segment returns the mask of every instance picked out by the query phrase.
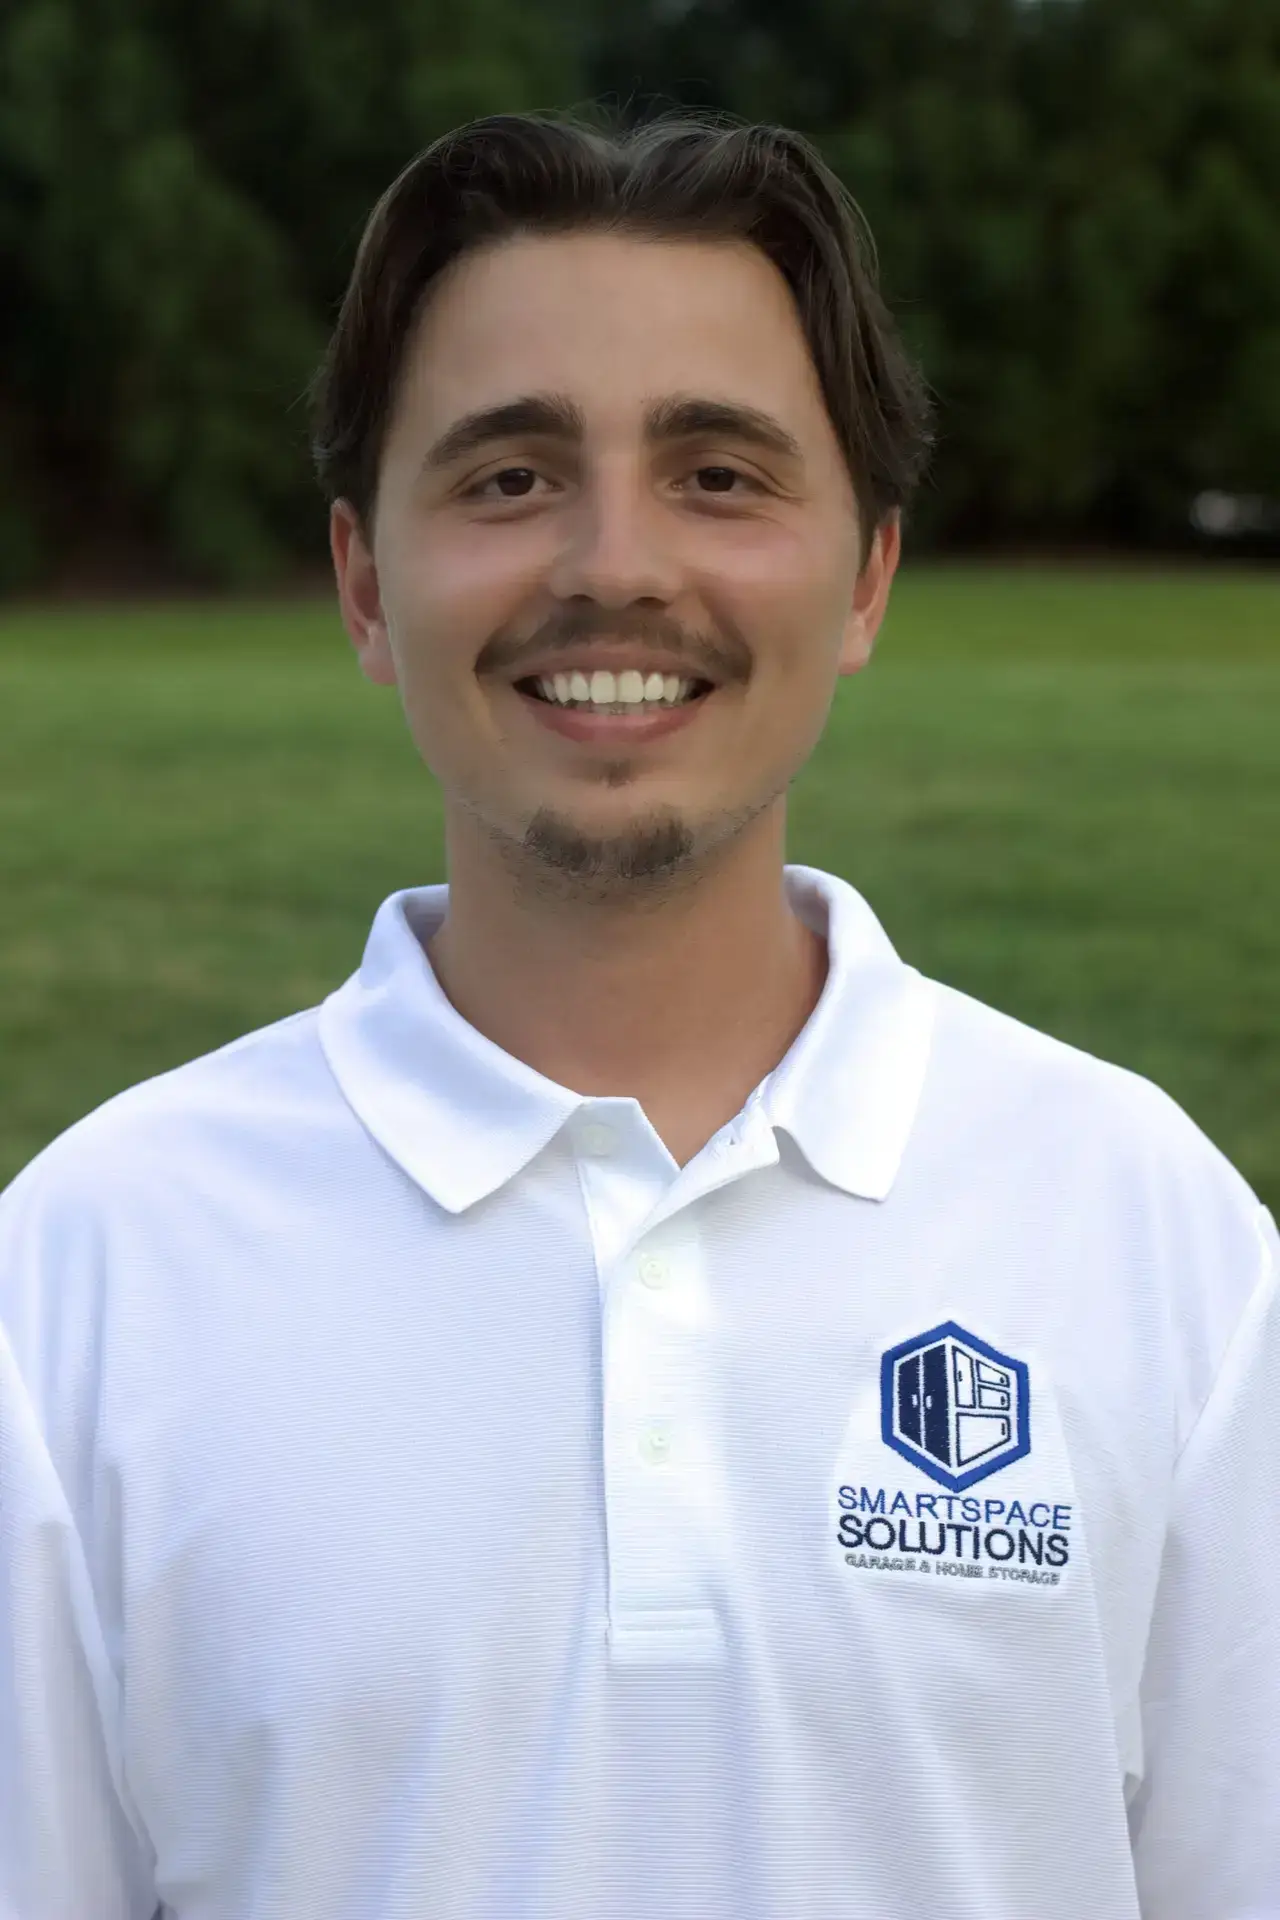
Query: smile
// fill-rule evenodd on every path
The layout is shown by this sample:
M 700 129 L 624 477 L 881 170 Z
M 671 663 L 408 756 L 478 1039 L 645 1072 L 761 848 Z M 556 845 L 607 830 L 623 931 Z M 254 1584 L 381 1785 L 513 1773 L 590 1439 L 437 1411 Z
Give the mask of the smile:
M 522 706 L 540 725 L 566 739 L 585 744 L 639 745 L 657 740 L 689 725 L 702 713 L 717 690 L 706 680 L 682 680 L 672 676 L 661 678 L 662 696 L 648 694 L 647 687 L 661 680 L 658 675 L 650 675 L 643 698 L 634 698 L 634 685 L 641 675 L 628 673 L 617 676 L 601 671 L 590 675 L 555 676 L 556 681 L 568 681 L 566 698 L 561 697 L 555 685 L 541 678 L 521 680 L 513 685 Z M 587 688 L 583 696 L 577 683 Z
M 681 705 L 710 691 L 711 683 L 701 679 L 627 670 L 617 674 L 607 670 L 597 670 L 589 674 L 579 671 L 532 677 L 516 683 L 520 692 L 561 707 L 628 714 L 649 708 Z

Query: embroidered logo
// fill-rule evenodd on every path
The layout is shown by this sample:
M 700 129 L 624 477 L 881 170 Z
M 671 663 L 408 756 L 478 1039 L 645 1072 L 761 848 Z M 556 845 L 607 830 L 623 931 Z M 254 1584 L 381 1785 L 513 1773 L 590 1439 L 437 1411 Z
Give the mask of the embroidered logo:
M 884 1443 L 951 1492 L 963 1491 L 1030 1453 L 1030 1386 L 1027 1365 L 993 1347 L 950 1320 L 885 1352 L 881 1365 L 881 1420 Z

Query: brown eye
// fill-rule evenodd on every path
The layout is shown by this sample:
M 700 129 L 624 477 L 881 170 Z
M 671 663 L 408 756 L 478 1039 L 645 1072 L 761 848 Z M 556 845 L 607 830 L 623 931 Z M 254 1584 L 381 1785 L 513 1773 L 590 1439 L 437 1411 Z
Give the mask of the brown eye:
M 528 491 L 527 485 L 519 484 L 513 487 L 502 484 L 513 480 L 520 482 L 532 482 L 536 477 L 532 469 L 521 467 L 516 467 L 503 470 L 495 475 L 491 476 L 491 480 L 498 482 L 503 497 L 523 497 Z
M 498 499 L 520 500 L 532 497 L 532 484 L 540 477 L 535 469 L 520 466 L 500 470 L 465 488 L 459 497 L 465 500 L 492 503 Z
M 721 465 L 707 465 L 693 470 L 693 476 L 699 483 L 696 491 L 707 497 L 714 495 L 730 498 L 736 492 L 746 492 L 752 494 L 762 494 L 767 490 L 760 482 L 741 470 Z M 687 479 L 682 485 L 688 486 Z

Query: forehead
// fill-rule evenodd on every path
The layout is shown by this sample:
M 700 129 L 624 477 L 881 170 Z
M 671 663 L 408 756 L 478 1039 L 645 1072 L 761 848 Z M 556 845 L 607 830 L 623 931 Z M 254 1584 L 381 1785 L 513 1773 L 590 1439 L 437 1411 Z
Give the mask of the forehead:
M 726 392 L 785 416 L 798 435 L 833 437 L 813 362 L 790 290 L 772 262 L 757 248 L 739 241 L 661 240 L 612 233 L 518 236 L 465 254 L 437 282 L 405 352 L 404 395 L 408 409 L 433 423 L 463 408 L 487 404 L 513 393 L 551 389 L 576 395 L 587 414 L 639 415 L 644 400 L 670 390 Z

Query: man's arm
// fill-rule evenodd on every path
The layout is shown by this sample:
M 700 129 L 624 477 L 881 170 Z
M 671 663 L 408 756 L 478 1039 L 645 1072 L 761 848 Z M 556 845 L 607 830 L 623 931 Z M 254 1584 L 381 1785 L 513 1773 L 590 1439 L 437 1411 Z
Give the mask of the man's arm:
M 1280 1240 L 1269 1212 L 1259 1207 L 1257 1219 L 1258 1276 L 1207 1399 L 1177 1463 L 1173 1507 L 1144 1671 L 1141 1702 L 1145 1755 L 1144 1780 L 1130 1808 L 1130 1825 L 1143 1920 L 1271 1920 L 1280 1915 Z
M 36 1289 L 58 1285 L 56 1272 L 37 1273 L 42 1254 L 29 1175 L 0 1197 L 0 1915 L 11 1920 L 152 1920 L 158 1908 L 149 1849 L 125 1807 L 119 1739 L 119 1690 L 103 1634 L 81 1535 L 43 1432 L 32 1378 L 36 1352 L 44 1352 L 43 1374 L 66 1377 L 75 1356 L 45 1349 L 34 1331 L 53 1317 L 37 1310 Z

